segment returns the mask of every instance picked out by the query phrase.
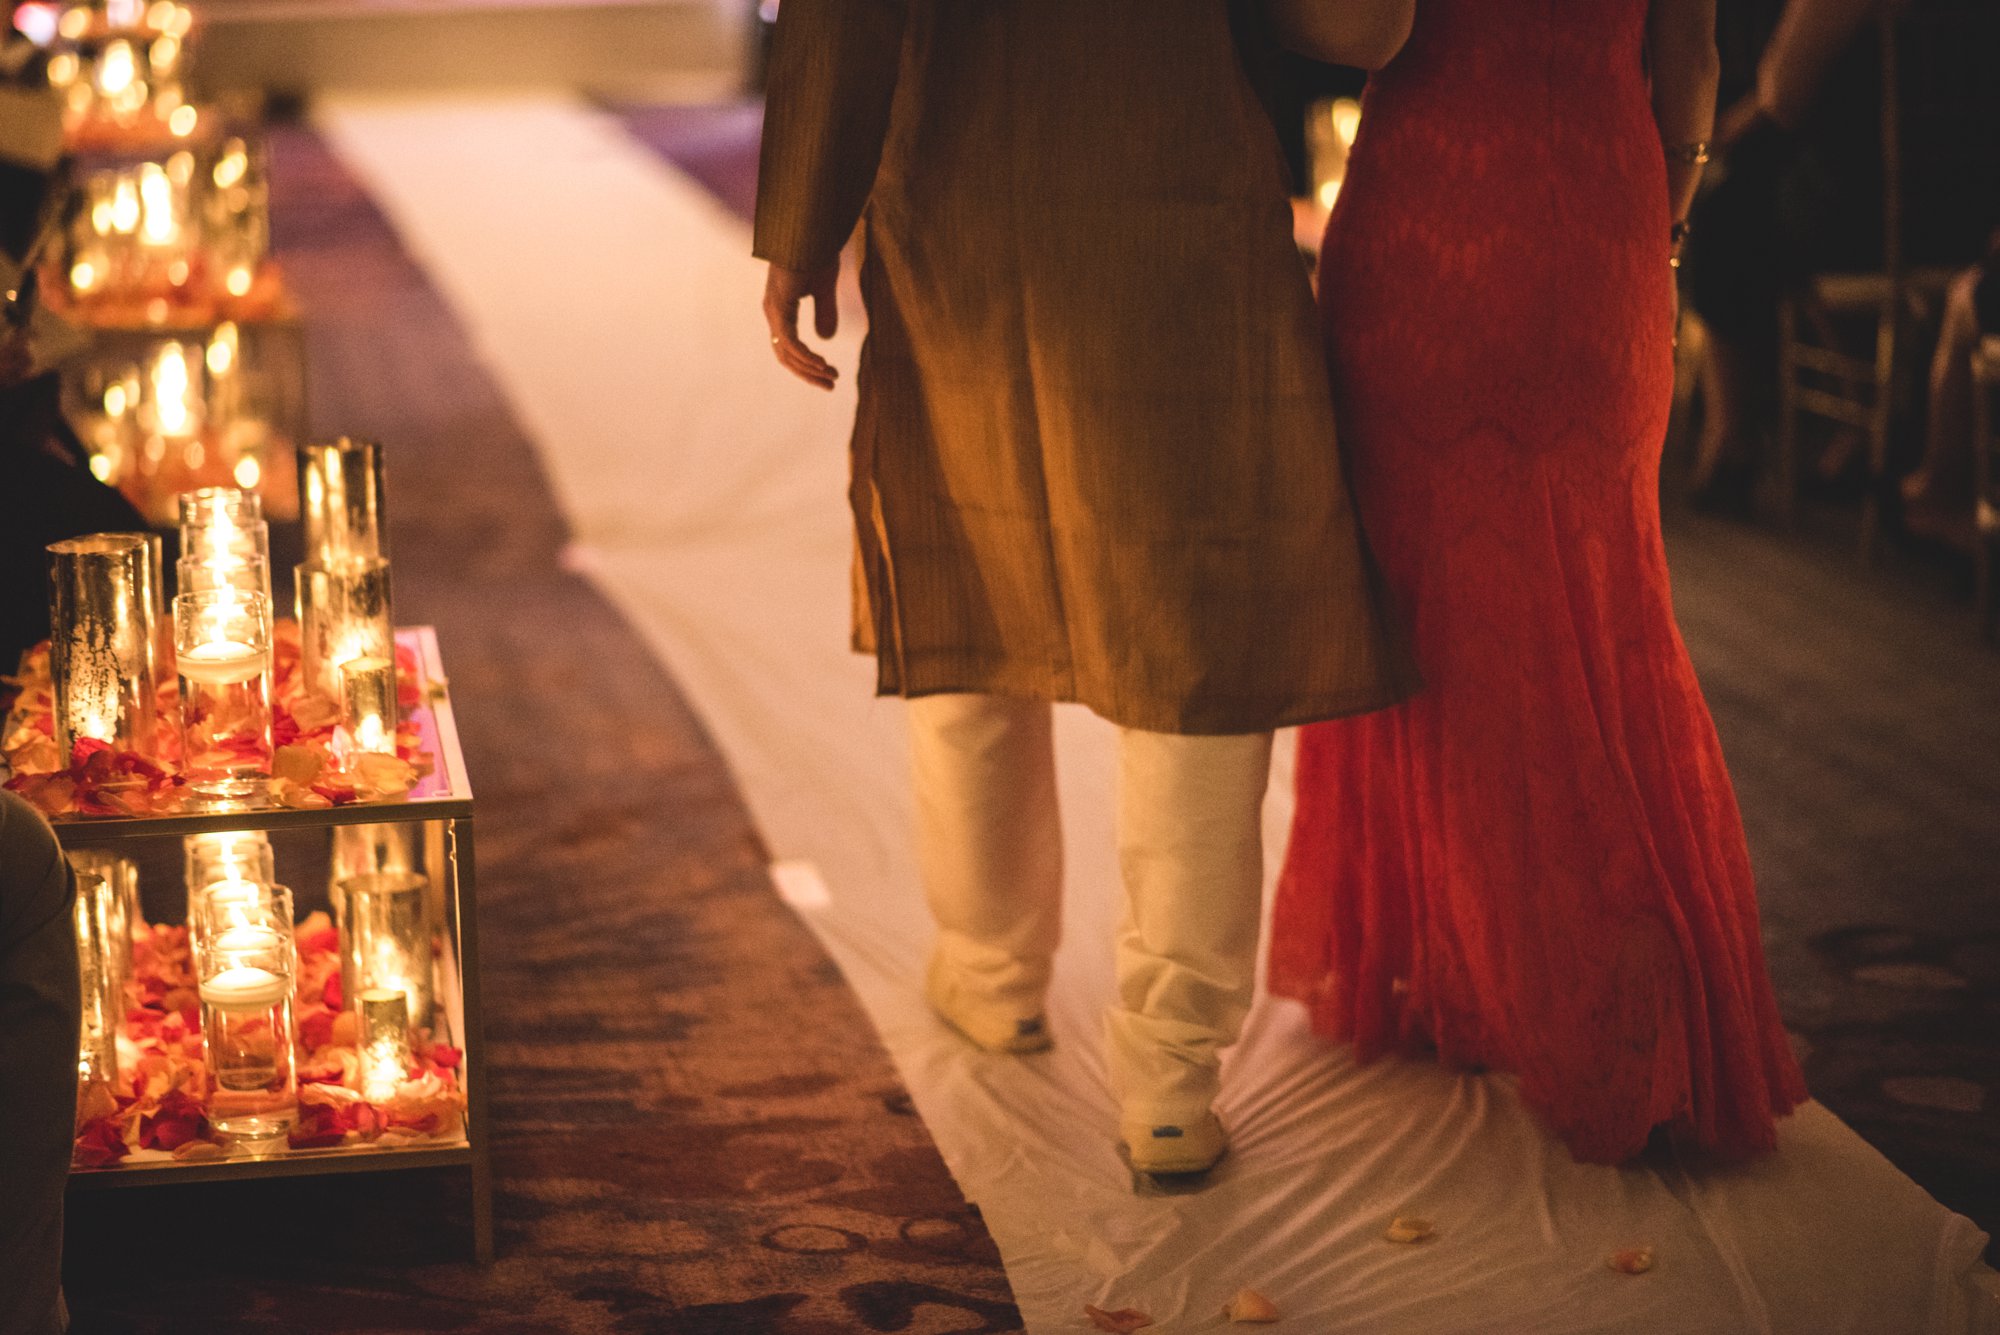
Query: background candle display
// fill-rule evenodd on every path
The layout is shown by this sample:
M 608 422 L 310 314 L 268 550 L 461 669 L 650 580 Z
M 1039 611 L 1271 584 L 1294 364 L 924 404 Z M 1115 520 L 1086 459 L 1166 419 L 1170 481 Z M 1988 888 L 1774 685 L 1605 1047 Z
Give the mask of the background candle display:
M 62 411 L 88 452 L 93 475 L 122 491 L 153 524 L 173 525 L 177 495 L 203 486 L 230 486 L 258 492 L 267 504 L 267 518 L 287 519 L 296 514 L 295 460 L 289 443 L 304 426 L 303 330 L 294 317 L 156 326 L 140 319 L 129 327 L 115 322 L 95 326 L 92 346 L 65 365 L 61 378 Z
M 81 5 L 64 10 L 57 21 L 48 68 L 49 82 L 65 96 L 65 128 L 73 144 L 97 146 L 155 138 L 185 139 L 196 131 L 199 116 L 184 97 L 183 70 L 187 42 L 194 25 L 192 12 L 182 5 L 114 0 L 100 7 Z
M 51 544 L 52 617 L 51 668 L 55 689 L 56 737 L 60 755 L 68 760 L 80 740 L 100 741 L 114 749 L 150 756 L 156 751 L 152 593 L 147 541 L 132 535 L 97 535 Z

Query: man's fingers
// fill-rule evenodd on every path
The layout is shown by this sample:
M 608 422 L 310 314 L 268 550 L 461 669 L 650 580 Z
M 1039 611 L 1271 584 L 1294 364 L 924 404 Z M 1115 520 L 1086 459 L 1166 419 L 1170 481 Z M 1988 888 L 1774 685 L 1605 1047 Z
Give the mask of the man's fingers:
M 778 335 L 773 350 L 782 365 L 799 377 L 823 388 L 831 389 L 839 374 L 832 366 L 797 339 Z
M 821 339 L 831 339 L 838 331 L 838 272 L 836 268 L 832 277 L 821 283 L 812 294 L 814 303 L 815 331 Z

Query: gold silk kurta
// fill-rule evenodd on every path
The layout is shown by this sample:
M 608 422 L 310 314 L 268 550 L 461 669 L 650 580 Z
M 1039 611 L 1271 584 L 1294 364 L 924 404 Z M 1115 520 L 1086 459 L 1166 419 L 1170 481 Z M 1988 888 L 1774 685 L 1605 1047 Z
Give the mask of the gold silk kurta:
M 1242 68 L 1224 0 L 784 0 L 773 44 L 756 222 L 756 255 L 803 271 L 829 264 L 862 221 L 862 287 L 870 326 L 859 369 L 851 496 L 858 536 L 856 648 L 876 655 L 883 694 L 978 692 L 1082 703 L 1117 724 L 1161 733 L 1219 734 L 1258 731 L 1376 708 L 1407 695 L 1416 682 L 1402 639 L 1389 625 L 1344 482 L 1308 281 L 1294 248 L 1283 166 L 1272 129 Z

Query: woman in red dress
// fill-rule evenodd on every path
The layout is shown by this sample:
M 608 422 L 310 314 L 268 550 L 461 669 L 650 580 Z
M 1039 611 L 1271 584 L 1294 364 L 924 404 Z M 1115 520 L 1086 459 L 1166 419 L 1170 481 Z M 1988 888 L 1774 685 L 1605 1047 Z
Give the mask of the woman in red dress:
M 1299 746 L 1297 822 L 1279 889 L 1270 967 L 1272 989 L 1309 1005 L 1316 1028 L 1369 1058 L 1390 1050 L 1433 1048 L 1449 1064 L 1507 1070 L 1579 1160 L 1616 1162 L 1636 1154 L 1662 1126 L 1679 1142 L 1737 1156 L 1772 1148 L 1775 1120 L 1807 1096 L 1769 987 L 1744 836 L 1716 736 L 1673 618 L 1658 512 L 1657 468 L 1671 391 L 1672 235 L 1694 189 L 1714 108 L 1713 0 L 1423 0 L 1406 46 L 1370 83 L 1345 187 L 1324 241 L 1320 298 L 1341 426 L 1364 527 L 1410 627 L 1426 691 L 1392 710 L 1305 729 Z M 1277 0 L 1277 14 L 1311 9 L 1314 0 Z

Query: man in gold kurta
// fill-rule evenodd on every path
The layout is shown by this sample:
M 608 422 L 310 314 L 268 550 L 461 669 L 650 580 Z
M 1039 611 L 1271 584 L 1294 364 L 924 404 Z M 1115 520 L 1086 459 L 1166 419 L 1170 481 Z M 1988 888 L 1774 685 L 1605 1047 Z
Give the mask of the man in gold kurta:
M 1119 840 L 1127 900 L 1108 1041 L 1125 1145 L 1136 1168 L 1164 1173 L 1205 1169 L 1224 1148 L 1212 1111 L 1220 1048 L 1235 1039 L 1251 997 L 1261 878 L 1260 812 L 1273 728 L 1377 708 L 1406 695 L 1415 678 L 1400 639 L 1386 627 L 1343 479 L 1306 278 L 1295 252 L 1280 153 L 1242 64 L 1223 0 L 784 0 L 772 52 L 754 250 L 771 264 L 766 308 L 779 361 L 826 388 L 837 373 L 797 335 L 799 306 L 810 298 L 821 337 L 832 334 L 840 251 L 859 221 L 868 334 L 859 369 L 851 494 L 858 541 L 856 647 L 876 656 L 881 692 L 910 697 L 923 875 L 941 931 L 927 993 L 943 1017 L 982 1047 L 1019 1052 L 1047 1045 L 1041 1014 L 1058 927 L 1062 881 L 1048 704 L 1078 701 L 1121 727 Z

